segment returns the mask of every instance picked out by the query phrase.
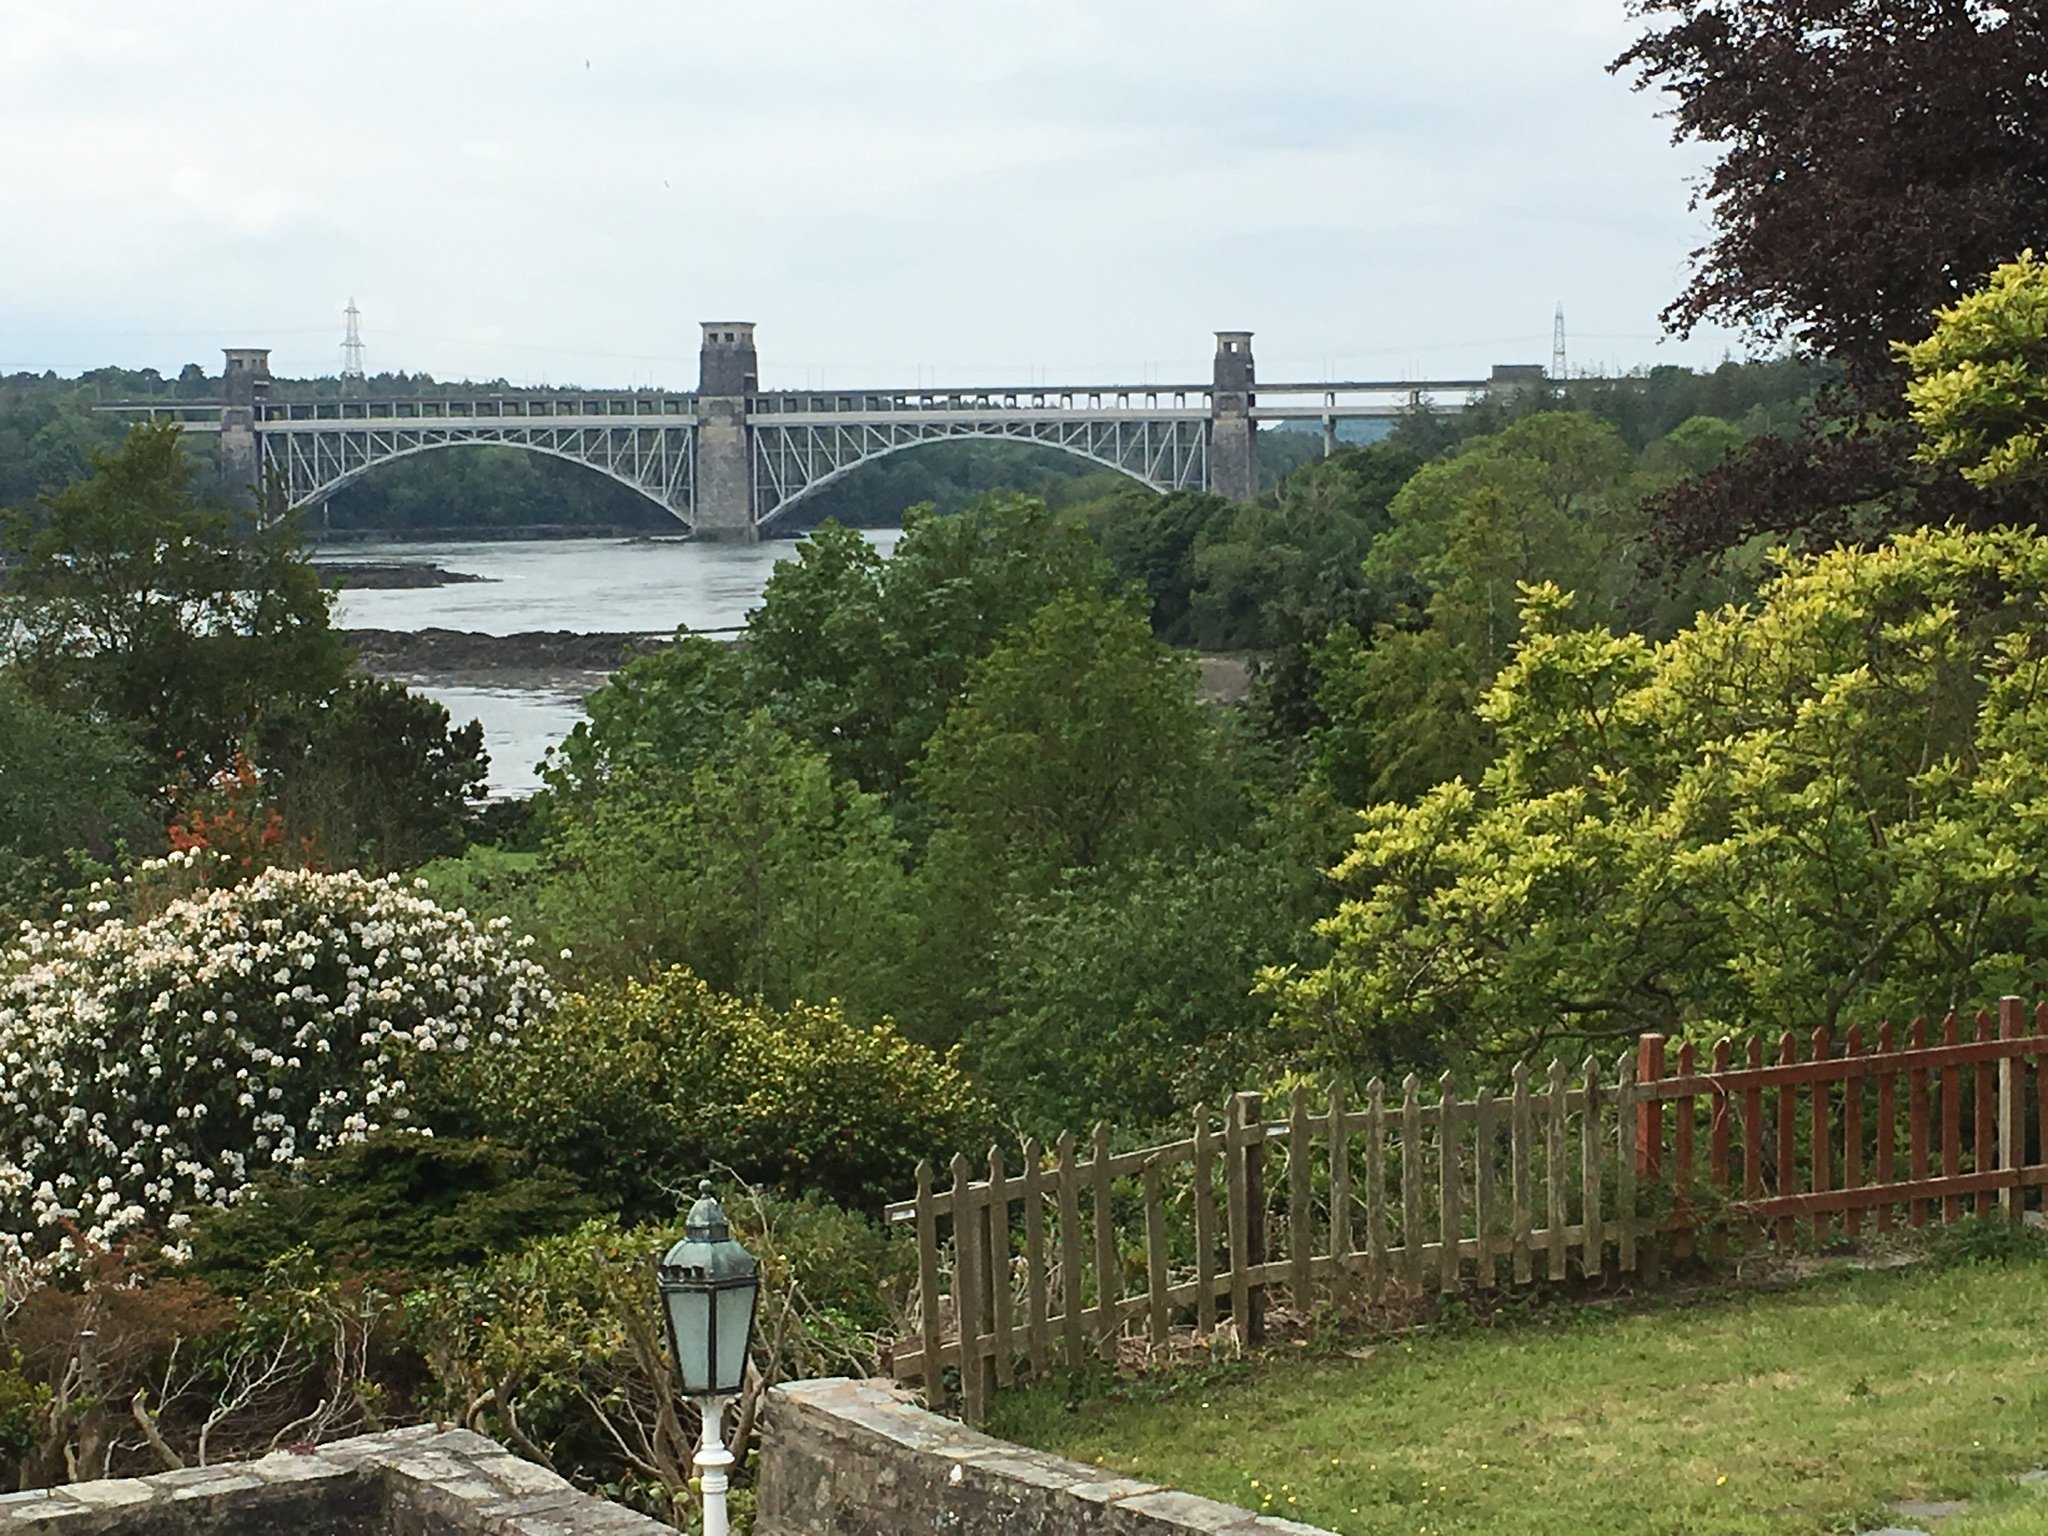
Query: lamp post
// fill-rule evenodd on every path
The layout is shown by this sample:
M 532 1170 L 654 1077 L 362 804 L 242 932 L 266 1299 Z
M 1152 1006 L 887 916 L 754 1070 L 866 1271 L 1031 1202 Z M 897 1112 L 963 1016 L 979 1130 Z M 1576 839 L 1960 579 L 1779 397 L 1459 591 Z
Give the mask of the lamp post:
M 684 1393 L 698 1402 L 702 1429 L 701 1442 L 694 1459 L 702 1490 L 705 1536 L 728 1536 L 727 1471 L 735 1457 L 722 1441 L 722 1417 L 726 1403 L 741 1392 L 760 1282 L 758 1262 L 730 1237 L 728 1222 L 706 1179 L 700 1185 L 700 1196 L 687 1215 L 684 1238 L 672 1247 L 656 1271 L 670 1344 L 682 1378 Z

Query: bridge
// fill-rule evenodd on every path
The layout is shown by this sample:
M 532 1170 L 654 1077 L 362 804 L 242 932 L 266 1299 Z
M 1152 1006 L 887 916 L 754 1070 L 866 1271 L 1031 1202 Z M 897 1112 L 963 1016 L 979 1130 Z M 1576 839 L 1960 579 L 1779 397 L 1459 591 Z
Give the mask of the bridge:
M 1177 384 L 761 390 L 753 323 L 704 322 L 696 392 L 641 391 L 302 401 L 273 400 L 267 348 L 227 348 L 222 402 L 126 407 L 180 420 L 187 430 L 218 433 L 223 474 L 236 486 L 275 480 L 295 508 L 316 503 L 378 465 L 443 447 L 480 444 L 508 445 L 569 460 L 605 474 L 661 506 L 699 537 L 753 540 L 805 497 L 869 462 L 926 443 L 964 439 L 1027 442 L 1077 455 L 1159 490 L 1205 489 L 1243 501 L 1258 490 L 1256 435 L 1261 426 L 1294 421 L 1318 422 L 1332 451 L 1341 421 L 1392 418 L 1437 394 L 1453 396 L 1452 410 L 1474 393 L 1546 382 L 1542 368 L 1507 364 L 1481 380 L 1259 383 L 1248 331 L 1217 331 L 1212 376 L 1204 383 Z

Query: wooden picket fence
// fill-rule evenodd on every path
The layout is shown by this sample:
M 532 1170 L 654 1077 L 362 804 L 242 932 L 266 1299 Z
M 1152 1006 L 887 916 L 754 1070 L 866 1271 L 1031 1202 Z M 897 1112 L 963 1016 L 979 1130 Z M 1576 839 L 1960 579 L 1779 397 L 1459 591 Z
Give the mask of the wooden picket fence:
M 1359 1107 L 1334 1087 L 1325 1099 L 1297 1086 L 1281 1119 L 1266 1119 L 1259 1095 L 1239 1094 L 1219 1113 L 1200 1106 L 1185 1139 L 1116 1153 L 1110 1126 L 1096 1125 L 1086 1158 L 1070 1131 L 1049 1148 L 1028 1140 L 1016 1169 L 993 1147 L 984 1168 L 956 1155 L 944 1185 L 922 1164 L 915 1197 L 888 1206 L 889 1221 L 914 1223 L 919 1268 L 914 1332 L 894 1344 L 892 1373 L 939 1402 L 954 1368 L 965 1416 L 979 1421 L 994 1386 L 1094 1359 L 1113 1361 L 1126 1337 L 1165 1350 L 1177 1330 L 1258 1342 L 1274 1294 L 1298 1316 L 1361 1298 L 1497 1287 L 1654 1268 L 1662 1259 L 1769 1242 L 1781 1248 L 1905 1224 L 1916 1227 L 1999 1210 L 2016 1220 L 2032 1190 L 2048 1183 L 2048 1009 L 2008 996 L 1997 1013 L 1863 1033 L 1795 1039 L 1714 1044 L 1704 1068 L 1688 1043 L 1668 1062 L 1664 1037 L 1649 1034 L 1609 1069 L 1590 1058 L 1572 1073 L 1556 1061 L 1540 1079 L 1518 1065 L 1508 1091 L 1459 1099 L 1447 1074 L 1429 1100 L 1413 1075 L 1393 1094 L 1375 1080 Z

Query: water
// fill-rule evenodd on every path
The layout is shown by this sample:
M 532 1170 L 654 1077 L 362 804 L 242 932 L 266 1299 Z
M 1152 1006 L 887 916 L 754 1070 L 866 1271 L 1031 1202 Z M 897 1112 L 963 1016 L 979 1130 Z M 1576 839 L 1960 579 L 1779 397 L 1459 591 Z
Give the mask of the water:
M 443 628 L 499 635 L 550 630 L 668 635 L 682 625 L 698 631 L 736 630 L 758 601 L 775 564 L 795 552 L 793 539 L 746 545 L 607 539 L 451 543 L 354 544 L 319 550 L 320 556 L 340 561 L 425 564 L 486 579 L 479 582 L 424 588 L 351 590 L 337 596 L 334 621 L 339 627 L 402 630 Z M 471 672 L 406 674 L 404 681 L 446 705 L 456 723 L 480 719 L 491 758 L 489 788 L 493 796 L 523 795 L 538 787 L 537 761 L 584 717 L 584 695 L 602 675 Z M 885 554 L 893 549 L 900 530 L 871 530 L 867 535 Z

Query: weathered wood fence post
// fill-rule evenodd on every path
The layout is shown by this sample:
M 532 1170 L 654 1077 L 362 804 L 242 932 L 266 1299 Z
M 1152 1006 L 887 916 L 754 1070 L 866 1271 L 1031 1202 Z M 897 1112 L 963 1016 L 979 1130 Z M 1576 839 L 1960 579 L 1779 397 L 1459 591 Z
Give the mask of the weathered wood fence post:
M 960 1373 L 963 1415 L 969 1424 L 979 1424 L 985 1418 L 989 1395 L 981 1347 L 982 1257 L 973 1193 L 972 1168 L 965 1154 L 956 1154 L 952 1162 L 953 1183 L 951 1208 L 955 1253 L 953 1289 L 960 1354 Z
M 943 1377 L 940 1360 L 943 1335 L 939 1304 L 937 1231 L 933 1186 L 933 1169 L 928 1159 L 918 1164 L 914 1219 L 919 1262 L 920 1335 L 922 1358 L 922 1384 L 927 1405 L 937 1410 L 944 1406 Z
M 1265 1181 L 1265 1136 L 1262 1095 L 1244 1092 L 1237 1100 L 1244 1140 L 1240 1142 L 1245 1196 L 1245 1265 L 1255 1271 L 1267 1262 L 1267 1215 Z M 1265 1283 L 1261 1279 L 1249 1285 L 1246 1314 L 1241 1324 L 1243 1341 L 1249 1346 L 1263 1342 L 1265 1335 Z

